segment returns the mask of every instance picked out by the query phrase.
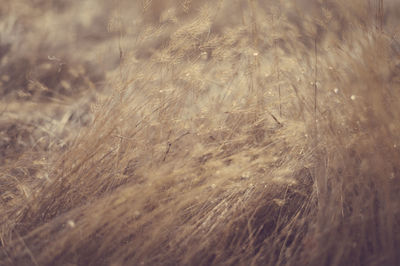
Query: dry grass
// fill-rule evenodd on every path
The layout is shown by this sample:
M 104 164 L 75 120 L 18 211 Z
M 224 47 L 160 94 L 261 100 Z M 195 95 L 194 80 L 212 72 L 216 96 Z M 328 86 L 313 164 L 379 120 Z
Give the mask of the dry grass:
M 400 264 L 400 199 L 398 194 L 400 173 L 400 36 L 398 24 L 400 5 L 392 1 L 294 1 L 158 1 L 70 1 L 66 4 L 56 0 L 28 1 L 5 1 L 0 10 L 0 66 L 1 76 L 0 93 L 4 99 L 0 103 L 0 265 L 396 265 Z

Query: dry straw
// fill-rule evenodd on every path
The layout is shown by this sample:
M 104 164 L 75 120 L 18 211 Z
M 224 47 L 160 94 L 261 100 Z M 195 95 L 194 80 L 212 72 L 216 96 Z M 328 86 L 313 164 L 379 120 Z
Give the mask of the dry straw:
M 108 75 L 108 82 L 91 111 L 92 117 L 86 126 L 63 122 L 64 131 L 57 133 L 63 144 L 54 143 L 53 147 L 26 151 L 16 159 L 0 168 L 0 264 L 9 265 L 398 265 L 400 261 L 399 165 L 400 95 L 399 57 L 397 45 L 385 27 L 396 20 L 383 10 L 383 0 L 377 4 L 365 1 L 155 1 L 141 1 L 137 7 L 129 1 L 119 1 L 117 13 L 126 30 L 119 29 L 115 40 L 118 60 L 116 71 Z M 135 11 L 139 19 L 133 23 L 122 18 Z M 399 4 L 387 2 L 395 11 Z

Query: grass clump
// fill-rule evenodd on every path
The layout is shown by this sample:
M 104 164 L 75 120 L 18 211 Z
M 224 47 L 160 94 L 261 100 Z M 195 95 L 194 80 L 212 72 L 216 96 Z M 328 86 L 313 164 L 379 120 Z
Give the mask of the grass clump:
M 6 130 L 1 130 L 6 157 L 0 170 L 0 261 L 7 265 L 347 265 L 397 265 L 400 261 L 397 251 L 400 245 L 399 188 L 399 131 L 400 127 L 399 46 L 395 32 L 397 3 L 391 2 L 337 1 L 216 1 L 145 1 L 137 5 L 120 0 L 112 11 L 107 25 L 110 34 L 102 36 L 101 43 L 114 43 L 117 53 L 109 58 L 114 67 L 99 66 L 107 78 L 101 91 L 85 90 L 79 98 L 73 93 L 62 97 L 64 106 L 54 101 L 58 94 L 51 94 L 42 111 L 28 117 L 33 125 L 47 130 L 37 131 L 35 138 L 48 141 L 41 146 L 26 144 L 23 149 L 6 150 L 23 137 L 10 138 Z M 60 112 L 46 121 L 42 120 L 45 107 Z M 8 114 L 20 119 L 28 111 L 8 109 Z M 67 17 L 70 7 L 55 8 Z M 62 82 L 56 79 L 50 89 L 58 90 Z M 130 14 L 138 14 L 134 23 L 126 17 Z M 16 136 L 24 136 L 24 131 L 16 129 Z

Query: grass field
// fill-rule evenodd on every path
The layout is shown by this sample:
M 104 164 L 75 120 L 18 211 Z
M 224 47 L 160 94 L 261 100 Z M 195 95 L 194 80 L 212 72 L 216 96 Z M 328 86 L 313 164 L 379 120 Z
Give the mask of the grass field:
M 400 50 L 400 4 L 395 0 L 265 0 L 137 0 L 83 0 L 3 0 L 0 6 L 0 265 L 400 265 Z

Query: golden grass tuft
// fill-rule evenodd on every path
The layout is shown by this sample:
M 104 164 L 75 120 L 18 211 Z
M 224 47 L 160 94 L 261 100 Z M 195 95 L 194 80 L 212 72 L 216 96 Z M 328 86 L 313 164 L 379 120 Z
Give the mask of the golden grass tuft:
M 400 199 L 398 194 L 400 173 L 400 52 L 398 28 L 400 6 L 394 1 L 255 1 L 116 1 L 113 5 L 106 1 L 62 4 L 58 1 L 37 1 L 37 9 L 21 1 L 6 1 L 0 13 L 9 12 L 0 22 L 0 28 L 17 30 L 3 31 L 0 41 L 0 68 L 12 78 L 0 83 L 0 92 L 7 100 L 0 104 L 0 265 L 398 265 L 400 261 Z M 18 38 L 37 53 L 18 53 Z M 73 41 L 58 31 L 67 25 L 71 27 L 67 30 Z M 23 98 L 15 90 L 30 94 Z M 36 68 L 35 75 L 23 76 Z M 41 40 L 46 34 L 54 38 Z M 52 29 L 45 21 L 55 23 Z

